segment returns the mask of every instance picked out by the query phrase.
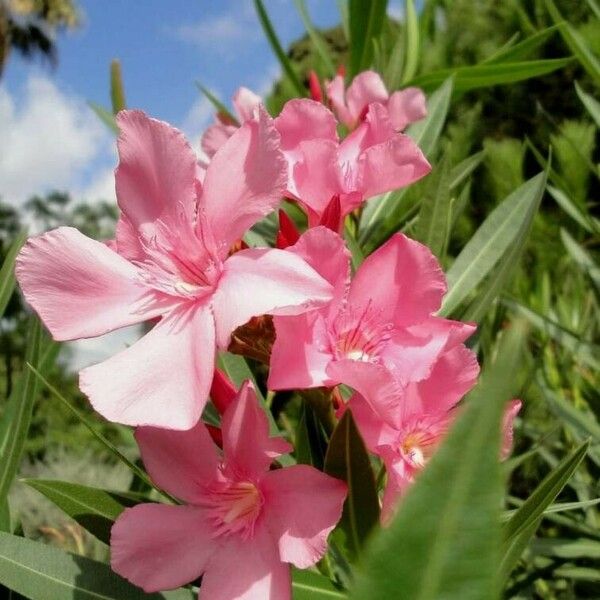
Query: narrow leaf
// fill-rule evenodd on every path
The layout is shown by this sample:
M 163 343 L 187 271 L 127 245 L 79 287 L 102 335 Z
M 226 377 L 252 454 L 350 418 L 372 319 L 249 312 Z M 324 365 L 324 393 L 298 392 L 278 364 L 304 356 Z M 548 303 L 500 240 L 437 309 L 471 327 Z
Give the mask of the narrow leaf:
M 232 123 L 237 126 L 241 125 L 237 119 L 219 98 L 212 93 L 209 89 L 203 86 L 200 82 L 196 82 L 196 84 L 201 93 L 206 97 L 213 106 L 217 112 L 224 116 Z
M 463 249 L 447 273 L 449 290 L 444 299 L 440 313 L 444 315 L 450 315 L 471 292 L 491 271 L 504 255 L 510 251 L 512 246 L 518 238 L 524 222 L 530 223 L 538 207 L 545 188 L 546 174 L 541 173 L 523 184 L 494 209 Z
M 405 45 L 404 46 L 404 67 L 401 84 L 405 84 L 413 78 L 417 71 L 420 54 L 419 37 L 419 26 L 417 12 L 416 12 L 414 0 L 405 0 L 405 11 L 404 34 Z
M 350 78 L 370 67 L 372 62 L 373 56 L 374 41 L 379 37 L 386 17 L 387 0 L 371 0 L 367 3 L 363 0 L 348 0 L 349 14 L 350 45 L 349 72 Z
M 293 0 L 302 20 L 306 30 L 315 48 L 327 71 L 329 76 L 334 76 L 336 69 L 330 54 L 329 48 L 319 32 L 316 29 L 310 17 L 305 0 Z
M 116 115 L 120 111 L 126 109 L 126 102 L 124 88 L 122 78 L 121 65 L 119 60 L 115 59 L 111 61 L 110 70 L 110 87 L 112 107 L 113 114 Z
M 98 117 L 109 130 L 116 135 L 120 134 L 119 133 L 119 129 L 116 123 L 114 115 L 108 110 L 96 103 L 92 102 L 88 102 L 89 107 L 93 110 Z
M 577 82 L 575 82 L 576 91 L 581 101 L 584 105 L 588 112 L 595 122 L 600 129 L 600 103 L 595 98 L 588 94 L 584 92 Z
M 5 502 L 11 485 L 19 467 L 31 420 L 32 412 L 38 389 L 37 378 L 26 368 L 21 375 L 21 380 L 15 387 L 14 391 L 16 395 L 15 408 L 5 439 L 2 455 L 0 459 L 0 503 Z M 41 335 L 41 324 L 37 318 L 31 317 L 25 359 L 29 363 L 38 365 L 40 357 Z
M 0 269 L 0 319 L 2 317 L 14 290 L 16 282 L 14 272 L 14 265 L 16 257 L 27 237 L 27 231 L 21 231 L 16 237 L 8 249 L 4 260 Z
M 565 229 L 561 228 L 560 232 L 562 241 L 567 251 L 576 264 L 580 266 L 589 277 L 600 293 L 600 268 L 595 262 L 591 256 Z
M 278 38 L 264 5 L 263 0 L 254 0 L 254 5 L 260 22 L 264 32 L 284 72 L 287 76 L 290 82 L 298 94 L 302 97 L 306 95 L 306 90 L 299 78 L 290 60 L 284 50 Z
M 310 465 L 322 471 L 327 447 L 327 443 L 322 425 L 311 406 L 304 400 L 302 407 L 299 421 L 296 430 L 295 456 L 298 463 Z
M 323 576 L 312 571 L 292 569 L 292 587 L 294 600 L 331 600 L 348 598 L 345 594 L 333 586 L 330 580 Z
M 505 62 L 517 62 L 525 59 L 537 49 L 544 45 L 557 31 L 559 28 L 555 25 L 537 32 L 519 43 L 506 48 L 485 60 L 482 64 L 495 64 Z
M 101 541 L 110 544 L 110 533 L 112 525 L 125 508 L 139 504 L 136 500 L 121 493 L 90 487 L 68 482 L 54 480 L 24 479 L 22 481 L 45 496 L 70 517 Z
M 367 538 L 379 520 L 379 503 L 374 475 L 366 448 L 354 421 L 351 411 L 347 410 L 338 423 L 331 437 L 325 460 L 324 471 L 330 475 L 346 482 L 348 486 L 348 495 L 344 505 L 342 517 L 338 526 L 345 535 L 347 549 L 352 559 L 356 559 L 360 554 L 362 548 Z
M 90 600 L 195 600 L 196 594 L 191 590 L 185 589 L 159 594 L 147 594 L 113 572 L 108 565 L 68 553 L 51 546 L 5 533 L 0 533 L 0 583 L 31 600 L 63 600 L 67 599 Z

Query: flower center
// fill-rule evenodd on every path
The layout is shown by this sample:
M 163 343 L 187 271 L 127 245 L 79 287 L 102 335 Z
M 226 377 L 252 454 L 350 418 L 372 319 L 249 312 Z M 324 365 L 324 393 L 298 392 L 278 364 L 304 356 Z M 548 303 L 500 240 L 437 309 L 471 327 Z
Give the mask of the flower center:
M 209 498 L 207 502 L 209 510 L 209 516 L 216 528 L 215 536 L 226 536 L 234 533 L 239 534 L 245 539 L 253 536 L 254 525 L 261 511 L 263 500 L 262 495 L 254 483 L 247 481 L 221 482 L 212 488 L 209 493 Z
M 399 452 L 407 463 L 414 469 L 422 469 L 433 455 L 444 436 L 447 431 L 449 419 L 447 414 L 446 415 L 425 416 L 415 421 L 406 429 L 399 442 Z
M 376 362 L 380 354 L 390 337 L 391 325 L 381 320 L 379 313 L 372 308 L 370 302 L 365 308 L 357 309 L 349 305 L 338 315 L 333 327 L 332 335 L 335 354 L 340 359 L 344 358 L 361 362 Z

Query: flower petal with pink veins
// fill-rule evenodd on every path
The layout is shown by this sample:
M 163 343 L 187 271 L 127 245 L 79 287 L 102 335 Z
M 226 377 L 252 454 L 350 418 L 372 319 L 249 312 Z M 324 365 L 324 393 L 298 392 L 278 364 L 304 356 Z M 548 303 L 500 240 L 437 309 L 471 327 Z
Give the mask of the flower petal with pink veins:
M 334 287 L 333 299 L 329 305 L 327 312 L 331 314 L 337 311 L 350 283 L 350 265 L 351 255 L 343 239 L 338 234 L 323 226 L 318 226 L 306 231 L 293 246 L 287 248 L 287 250 L 299 256 L 322 277 Z
M 296 465 L 286 468 L 268 472 L 261 481 L 261 490 L 264 496 L 267 526 L 278 543 L 280 557 L 282 561 L 289 562 L 299 568 L 310 567 L 323 557 L 327 549 L 327 537 L 340 519 L 347 490 L 345 483 L 306 465 Z
M 400 408 L 402 393 L 402 389 L 389 370 L 379 364 L 348 359 L 331 361 L 327 368 L 327 374 L 335 381 L 349 386 L 365 398 L 375 412 L 386 422 L 392 425 L 397 425 L 400 417 Z
M 201 138 L 201 147 L 205 154 L 211 159 L 216 153 L 239 128 L 235 126 L 226 124 L 220 122 L 216 122 L 205 130 Z
M 168 224 L 180 222 L 179 215 L 184 214 L 187 221 L 192 223 L 196 209 L 196 195 L 195 184 L 197 159 L 194 152 L 181 132 L 164 122 L 147 117 L 141 110 L 128 110 L 119 112 L 117 119 L 120 134 L 117 141 L 119 164 L 115 172 L 116 190 L 118 205 L 134 227 L 146 237 L 150 237 L 156 233 L 155 222 L 160 220 Z
M 138 427 L 135 432 L 135 436 L 145 468 L 153 481 L 160 487 L 181 500 L 198 505 L 203 496 L 200 482 L 210 481 L 217 478 L 218 460 L 216 448 L 203 422 L 199 421 L 193 428 L 187 431 L 175 431 L 152 427 Z
M 396 130 L 403 131 L 408 125 L 418 121 L 427 116 L 426 97 L 420 88 L 410 87 L 399 91 L 394 92 L 390 97 L 387 106 L 391 122 Z
M 217 335 L 217 343 L 220 348 L 227 349 L 232 331 L 245 323 L 252 317 L 266 314 L 281 315 L 296 315 L 321 306 L 332 299 L 332 286 L 319 275 L 302 259 L 289 251 L 276 249 L 248 249 L 237 252 L 227 259 L 213 301 Z
M 337 142 L 338 138 L 337 131 L 337 124 L 334 116 L 323 104 L 307 99 L 292 99 L 285 104 L 279 116 L 275 118 L 274 123 L 281 136 L 281 147 L 284 152 L 294 150 L 303 141 L 314 139 L 326 139 Z
M 403 405 L 404 415 L 449 411 L 476 385 L 480 369 L 475 353 L 462 345 L 458 345 L 441 355 L 433 367 L 430 376 L 414 385 L 419 402 L 414 404 L 407 398 Z
M 287 452 L 291 451 L 292 447 L 280 438 L 271 439 L 269 435 L 269 425 L 267 417 L 263 409 L 259 405 L 253 385 L 247 380 L 242 385 L 238 393 L 238 397 L 228 408 L 222 418 L 221 426 L 223 438 L 223 448 L 227 468 L 232 469 L 236 476 L 252 479 L 260 475 L 268 469 L 274 457 L 273 450 L 278 447 Z
M 200 589 L 200 600 L 291 600 L 291 579 L 290 566 L 280 560 L 275 546 L 267 531 L 259 531 L 253 538 L 250 547 L 247 541 L 232 537 L 227 540 L 212 557 L 207 566 Z
M 411 138 L 402 134 L 397 134 L 388 140 L 368 148 L 362 153 L 358 161 L 358 185 L 365 198 L 368 198 L 407 186 L 419 180 L 431 171 L 431 166 L 421 151 Z
M 115 251 L 129 261 L 143 261 L 146 257 L 146 253 L 137 232 L 131 223 L 124 214 L 121 214 L 116 225 L 116 246 Z
M 134 426 L 146 425 L 170 429 L 187 430 L 197 424 L 208 397 L 213 373 L 215 348 L 213 315 L 207 307 L 194 307 L 190 309 L 178 309 L 163 319 L 148 333 L 132 346 L 101 363 L 85 369 L 80 373 L 80 389 L 87 395 L 95 410 L 110 421 Z
M 242 85 L 235 93 L 233 97 L 232 102 L 239 118 L 241 123 L 243 123 L 254 118 L 257 110 L 262 101 L 261 97 Z
M 287 181 L 287 164 L 280 150 L 280 138 L 271 118 L 261 107 L 258 120 L 246 121 L 216 153 L 208 166 L 198 209 L 203 212 L 215 238 L 220 245 L 222 257 L 226 256 L 231 245 L 242 237 L 249 228 L 276 208 L 284 194 Z
M 113 570 L 148 593 L 177 588 L 198 578 L 204 571 L 215 549 L 216 545 L 202 509 L 189 506 L 172 506 L 161 504 L 140 504 L 123 512 L 112 527 L 111 536 L 111 566 Z
M 16 275 L 26 300 L 35 310 L 56 340 L 68 340 L 92 337 L 157 316 L 161 312 L 141 308 L 150 290 L 139 280 L 137 268 L 103 243 L 88 238 L 74 228 L 61 227 L 48 233 L 29 239 L 18 255 L 16 263 Z
M 325 210 L 334 195 L 343 192 L 339 178 L 339 169 L 337 155 L 338 146 L 335 141 L 323 139 L 315 139 L 301 142 L 298 147 L 299 157 L 293 165 L 293 170 L 290 175 L 288 192 L 306 206 L 320 216 Z
M 274 390 L 309 388 L 335 384 L 327 374 L 327 367 L 333 357 L 329 348 L 329 340 L 325 323 L 320 310 L 305 314 L 291 317 L 274 317 L 276 337 L 271 353 L 268 388 Z
M 401 234 L 395 234 L 382 246 L 365 259 L 355 275 L 350 287 L 349 302 L 356 307 L 371 305 L 375 309 L 380 311 L 381 319 L 392 323 L 397 327 L 406 327 L 423 321 L 440 307 L 442 298 L 446 290 L 445 278 L 438 261 L 427 247 Z
M 505 409 L 502 424 L 502 435 L 501 458 L 504 459 L 508 458 L 512 450 L 513 440 L 513 431 L 514 421 L 522 406 L 521 401 L 514 399 L 508 403 Z
M 355 122 L 359 120 L 367 107 L 371 104 L 376 102 L 384 104 L 388 101 L 388 92 L 379 74 L 373 71 L 364 71 L 356 76 L 346 91 L 346 100 L 348 108 Z
M 332 81 L 326 83 L 326 90 L 328 98 L 336 114 L 338 119 L 348 127 L 354 127 L 354 119 L 346 104 L 344 78 L 340 75 L 336 75 Z

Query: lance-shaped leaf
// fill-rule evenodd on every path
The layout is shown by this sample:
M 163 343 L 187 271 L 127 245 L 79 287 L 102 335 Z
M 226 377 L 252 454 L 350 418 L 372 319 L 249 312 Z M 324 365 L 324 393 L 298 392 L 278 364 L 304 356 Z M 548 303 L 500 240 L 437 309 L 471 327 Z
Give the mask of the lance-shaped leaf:
M 315 49 L 327 71 L 328 76 L 333 76 L 336 70 L 331 55 L 329 48 L 327 44 L 319 32 L 315 27 L 310 17 L 305 0 L 293 0 L 296 7 Z
M 558 27 L 555 25 L 537 32 L 524 40 L 516 44 L 511 44 L 504 47 L 482 62 L 482 64 L 493 64 L 505 62 L 516 62 L 526 58 L 538 48 L 542 46 L 551 37 L 557 32 Z
M 122 77 L 121 65 L 118 59 L 111 60 L 110 71 L 110 88 L 112 108 L 113 114 L 116 115 L 127 107 L 126 103 L 124 87 Z
M 413 600 L 476 600 L 497 598 L 496 572 L 499 558 L 500 536 L 500 508 L 502 496 L 502 480 L 500 462 L 500 432 L 503 409 L 512 392 L 524 334 L 521 326 L 514 324 L 501 341 L 496 361 L 485 371 L 480 383 L 468 397 L 462 412 L 442 445 L 402 500 L 397 514 L 390 525 L 373 537 L 356 576 L 356 584 L 351 597 L 356 599 L 383 600 L 402 598 Z
M 17 255 L 27 236 L 26 231 L 21 231 L 16 237 L 8 249 L 4 260 L 0 269 L 0 318 L 3 316 L 4 312 L 14 290 L 15 286 L 14 263 Z
M 51 546 L 5 533 L 0 533 L 0 583 L 12 590 L 31 600 L 164 600 L 194 600 L 198 595 L 189 589 L 185 589 L 157 594 L 146 594 L 113 572 L 108 565 L 68 553 Z
M 524 549 L 535 532 L 544 513 L 564 487 L 585 456 L 590 442 L 584 442 L 568 456 L 555 468 L 549 474 L 523 504 L 519 508 L 504 526 L 503 531 L 504 540 L 502 548 L 502 556 L 499 569 L 501 578 L 506 579 L 519 559 Z
M 523 184 L 494 209 L 463 249 L 447 273 L 449 290 L 444 299 L 440 313 L 444 315 L 450 315 L 470 294 L 480 282 L 488 276 L 496 265 L 505 255 L 514 251 L 514 246 L 517 241 L 522 245 L 527 240 L 522 231 L 528 231 L 545 189 L 546 173 L 541 173 Z
M 414 0 L 406 0 L 405 4 L 404 43 L 404 66 L 401 83 L 404 85 L 413 78 L 417 71 L 420 53 L 419 42 L 419 26 L 417 12 L 415 6 Z
M 348 494 L 344 505 L 342 517 L 338 527 L 345 537 L 345 546 L 351 558 L 357 558 L 367 538 L 379 520 L 379 503 L 375 479 L 367 450 L 358 430 L 350 410 L 348 409 L 338 423 L 331 437 L 325 460 L 324 471 L 330 475 L 346 482 L 348 486 Z
M 327 443 L 323 427 L 314 410 L 306 401 L 303 401 L 300 416 L 296 430 L 295 451 L 296 460 L 300 464 L 307 464 L 313 466 L 318 469 L 323 470 L 324 461 L 327 448 Z
M 600 103 L 595 98 L 588 94 L 584 92 L 577 82 L 575 82 L 576 91 L 582 103 L 583 103 L 591 117 L 592 117 L 598 127 L 600 128 Z
M 57 480 L 27 479 L 22 481 L 38 491 L 51 501 L 59 508 L 102 542 L 109 544 L 111 527 L 118 516 L 128 507 L 136 505 L 139 501 L 122 493 L 105 490 Z
M 374 43 L 381 33 L 386 16 L 387 0 L 371 0 L 367 3 L 363 0 L 348 0 L 349 16 L 350 49 L 349 68 L 349 76 L 353 77 L 361 71 L 370 67 L 373 59 Z
M 313 571 L 292 569 L 292 587 L 294 600 L 341 600 L 348 597 L 345 594 L 334 586 L 329 579 Z

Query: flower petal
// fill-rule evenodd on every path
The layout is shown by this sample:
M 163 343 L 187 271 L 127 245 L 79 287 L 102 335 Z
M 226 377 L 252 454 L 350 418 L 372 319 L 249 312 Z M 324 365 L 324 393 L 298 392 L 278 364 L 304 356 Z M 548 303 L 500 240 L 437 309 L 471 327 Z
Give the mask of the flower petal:
M 114 571 L 149 593 L 176 588 L 191 582 L 201 575 L 216 547 L 202 510 L 192 506 L 172 506 L 161 504 L 141 504 L 123 511 L 113 526 L 111 534 L 111 566 Z
M 80 374 L 80 388 L 87 395 L 95 409 L 108 420 L 128 425 L 146 425 L 171 429 L 186 430 L 197 424 L 208 397 L 213 373 L 215 347 L 213 318 L 209 309 L 204 306 L 187 310 L 181 309 L 164 318 L 148 333 L 132 346 L 99 364 L 85 369 Z
M 281 444 L 281 438 L 269 438 L 269 424 L 266 414 L 259 404 L 252 383 L 247 379 L 242 385 L 235 400 L 228 408 L 222 418 L 222 427 L 224 458 L 226 465 L 234 470 L 237 475 L 252 478 L 261 474 L 268 469 L 274 457 L 274 449 L 281 448 L 288 452 L 292 449 L 287 443 L 284 448 Z
M 105 244 L 86 237 L 74 228 L 62 227 L 48 233 L 29 239 L 19 254 L 16 263 L 16 275 L 27 302 L 34 308 L 55 339 L 66 340 L 99 336 L 115 329 L 143 321 L 157 315 L 157 311 L 141 310 L 143 298 L 148 294 L 148 289 L 139 280 L 136 268 Z
M 384 104 L 388 101 L 388 92 L 379 74 L 373 71 L 364 71 L 356 76 L 348 88 L 346 95 L 346 99 L 349 110 L 355 122 L 359 120 L 367 107 L 372 103 L 376 102 Z
M 266 314 L 289 315 L 299 314 L 320 306 L 332 299 L 332 287 L 300 258 L 289 251 L 274 249 L 248 249 L 234 253 L 224 264 L 224 269 L 215 294 L 213 304 L 217 333 L 217 343 L 220 348 L 227 348 L 232 331 L 245 323 L 252 317 Z
M 197 160 L 194 152 L 181 132 L 164 122 L 147 117 L 141 110 L 128 110 L 119 112 L 116 123 L 121 131 L 117 142 L 119 157 L 119 164 L 115 172 L 116 192 L 119 206 L 134 227 L 146 237 L 150 237 L 156 233 L 155 222 L 158 220 L 173 224 L 178 223 L 182 211 L 188 223 L 193 221 L 196 209 L 196 196 L 195 185 Z
M 260 531 L 250 540 L 244 540 L 234 537 L 229 538 L 209 562 L 200 589 L 200 598 L 208 600 L 291 600 L 291 577 L 289 565 L 280 560 L 274 543 L 267 532 Z
M 235 93 L 232 100 L 234 106 L 241 123 L 243 123 L 254 118 L 255 118 L 257 109 L 262 102 L 262 98 L 244 86 L 241 86 Z
M 379 364 L 348 359 L 331 361 L 327 368 L 327 373 L 332 380 L 350 386 L 364 398 L 381 419 L 392 425 L 397 425 L 401 414 L 400 409 L 402 398 L 402 389 L 389 370 Z
M 292 317 L 274 317 L 276 337 L 271 353 L 268 388 L 274 390 L 310 388 L 334 384 L 326 372 L 327 366 L 334 356 L 328 350 L 328 339 L 325 322 L 319 311 L 312 312 Z
M 216 448 L 203 422 L 199 421 L 193 428 L 187 431 L 176 431 L 152 427 L 138 427 L 135 432 L 135 436 L 145 468 L 153 481 L 160 487 L 180 499 L 190 503 L 199 503 L 203 496 L 202 491 L 203 484 L 216 478 L 218 466 L 218 461 Z
M 299 568 L 310 567 L 323 557 L 327 549 L 327 537 L 340 519 L 347 490 L 346 484 L 307 465 L 297 465 L 269 472 L 261 480 L 261 490 L 264 496 L 267 526 L 278 541 L 281 560 L 292 563 Z
M 216 122 L 205 130 L 201 138 L 201 147 L 204 153 L 211 159 L 216 153 L 238 129 L 236 126 L 222 123 L 220 122 Z
M 280 139 L 271 119 L 262 108 L 258 120 L 246 121 L 225 143 L 214 156 L 208 166 L 204 182 L 204 187 L 200 202 L 200 209 L 204 211 L 208 223 L 225 256 L 233 243 L 240 239 L 250 227 L 277 207 L 284 193 L 287 181 L 287 166 L 279 147 Z
M 410 124 L 420 120 L 427 116 L 427 109 L 425 96 L 421 89 L 414 87 L 410 87 L 399 91 L 394 92 L 390 97 L 387 106 L 391 122 L 396 130 L 402 131 Z
M 436 258 L 426 246 L 408 238 L 402 234 L 395 234 L 384 245 L 367 257 L 358 270 L 351 284 L 349 295 L 349 302 L 357 307 L 370 305 L 380 311 L 382 321 L 392 323 L 397 327 L 404 327 L 424 321 L 427 317 L 439 309 L 443 295 L 446 290 L 445 277 Z
M 502 425 L 502 435 L 501 458 L 503 460 L 509 457 L 512 450 L 513 442 L 513 429 L 514 421 L 522 406 L 521 401 L 516 399 L 509 402 L 506 407 L 504 413 Z
M 380 417 L 362 395 L 355 393 L 350 399 L 345 407 L 351 410 L 352 414 L 367 448 L 373 453 L 377 453 L 378 447 L 387 444 L 393 444 L 397 438 L 398 432 Z
M 344 78 L 342 75 L 336 75 L 332 81 L 326 83 L 326 88 L 327 96 L 339 120 L 348 127 L 353 127 L 355 123 L 353 116 L 346 105 Z

